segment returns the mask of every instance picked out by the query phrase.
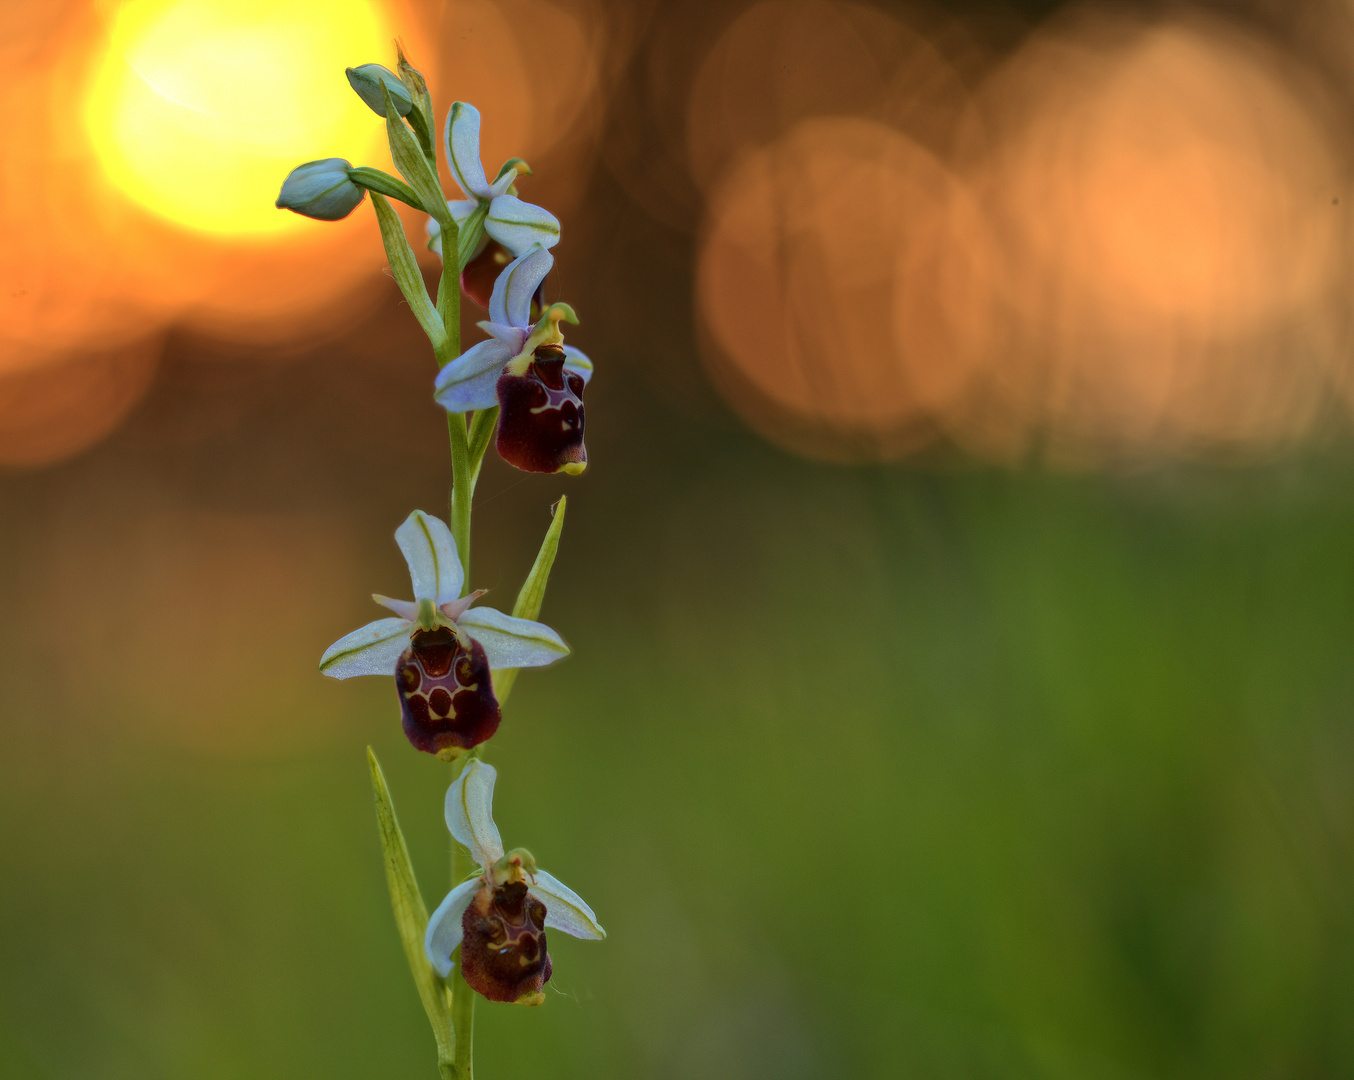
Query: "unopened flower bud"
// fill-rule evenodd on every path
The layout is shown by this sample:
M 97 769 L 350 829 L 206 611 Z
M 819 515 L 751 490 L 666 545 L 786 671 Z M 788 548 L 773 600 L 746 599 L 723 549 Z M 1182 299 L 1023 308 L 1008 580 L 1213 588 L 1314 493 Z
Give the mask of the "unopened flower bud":
M 355 91 L 379 117 L 386 118 L 385 102 L 382 92 L 382 82 L 400 117 L 408 115 L 413 107 L 413 99 L 408 89 L 394 73 L 380 64 L 371 63 L 346 69 L 347 78 Z
M 329 158 L 306 163 L 294 169 L 285 180 L 275 205 L 314 219 L 331 221 L 345 218 L 364 198 L 365 190 L 351 181 L 348 174 L 350 162 L 339 158 Z

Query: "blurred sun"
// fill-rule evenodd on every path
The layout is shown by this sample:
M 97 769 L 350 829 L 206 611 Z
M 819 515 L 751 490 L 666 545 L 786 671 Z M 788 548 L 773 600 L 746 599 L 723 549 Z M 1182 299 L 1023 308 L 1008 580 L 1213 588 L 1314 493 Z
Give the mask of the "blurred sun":
M 371 0 L 129 0 L 113 10 L 107 41 L 85 101 L 84 122 L 99 161 L 112 183 L 141 205 L 181 225 L 212 234 L 267 234 L 305 225 L 301 218 L 273 207 L 278 190 L 289 169 L 307 160 L 338 155 L 358 163 L 382 143 L 383 125 L 346 85 L 343 68 L 389 57 L 393 50 L 383 11 Z

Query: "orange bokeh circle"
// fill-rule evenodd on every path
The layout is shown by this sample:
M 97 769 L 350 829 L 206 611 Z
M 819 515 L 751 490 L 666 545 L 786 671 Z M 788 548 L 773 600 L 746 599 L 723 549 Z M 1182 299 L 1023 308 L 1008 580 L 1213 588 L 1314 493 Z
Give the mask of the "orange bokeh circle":
M 736 410 L 757 430 L 802 452 L 839 460 L 894 458 L 931 440 L 944 414 L 960 407 L 991 343 L 989 257 L 981 215 L 961 180 L 919 144 L 886 124 L 859 118 L 824 118 L 805 121 L 773 145 L 745 156 L 713 197 L 697 270 L 697 302 L 709 342 L 709 370 Z

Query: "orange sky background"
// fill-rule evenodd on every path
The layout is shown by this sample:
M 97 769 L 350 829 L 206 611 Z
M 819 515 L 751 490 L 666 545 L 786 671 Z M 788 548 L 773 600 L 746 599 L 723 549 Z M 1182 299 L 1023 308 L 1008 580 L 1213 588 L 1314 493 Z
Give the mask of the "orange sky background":
M 607 166 L 644 211 L 693 237 L 695 317 L 708 375 L 734 412 L 769 439 L 798 452 L 836 460 L 895 459 L 941 443 L 996 461 L 1019 461 L 1035 449 L 1066 467 L 1177 456 L 1246 457 L 1272 452 L 1326 428 L 1348 381 L 1348 74 L 1313 42 L 1350 41 L 1348 9 L 1332 4 L 1277 33 L 1181 8 L 1147 18 L 1120 7 L 1075 4 L 1040 25 L 996 32 L 923 12 L 814 0 L 762 0 L 682 36 L 679 12 L 637 8 L 636 26 L 604 20 L 587 2 L 355 0 L 72 0 L 0 7 L 7 143 L 0 157 L 0 464 L 32 468 L 76 454 L 119 426 L 153 382 L 164 334 L 183 325 L 222 340 L 223 363 L 324 342 L 364 318 L 385 259 L 366 207 L 339 224 L 310 222 L 271 207 L 289 166 L 324 155 L 390 168 L 380 123 L 348 89 L 344 65 L 391 60 L 395 33 L 428 77 L 439 109 L 462 97 L 481 107 L 488 165 L 514 154 L 555 165 L 557 214 L 602 212 L 582 204 L 590 169 Z M 673 20 L 672 63 L 653 63 L 648 101 L 619 100 L 611 88 L 640 22 Z M 660 154 L 625 162 L 635 123 L 660 131 Z

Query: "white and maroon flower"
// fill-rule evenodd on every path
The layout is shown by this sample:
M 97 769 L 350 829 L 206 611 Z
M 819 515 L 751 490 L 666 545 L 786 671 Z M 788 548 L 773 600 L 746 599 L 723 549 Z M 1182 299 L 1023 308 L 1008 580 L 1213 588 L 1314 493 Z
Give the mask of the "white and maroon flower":
M 477 324 L 491 336 L 473 346 L 440 370 L 435 383 L 435 400 L 450 412 L 459 413 L 500 405 L 496 445 L 499 453 L 510 465 L 531 472 L 578 474 L 586 467 L 583 394 L 594 368 L 590 359 L 578 349 L 564 344 L 560 322 L 578 322 L 568 304 L 552 304 L 532 321 L 532 300 L 553 265 L 553 256 L 538 244 L 506 266 L 496 281 L 489 302 L 489 319 Z
M 464 577 L 454 538 L 444 521 L 415 510 L 396 532 L 395 538 L 408 564 L 415 600 L 405 601 L 374 594 L 375 601 L 394 612 L 396 616 L 376 620 L 334 642 L 321 657 L 320 671 L 339 680 L 358 675 L 395 676 L 405 734 L 416 748 L 448 759 L 492 737 L 502 717 L 493 689 L 491 670 L 548 665 L 570 651 L 555 631 L 538 622 L 514 617 L 488 607 L 471 607 L 483 590 L 462 597 Z
M 561 224 L 552 214 L 509 193 L 524 164 L 515 160 L 506 164 L 492 184 L 488 181 L 480 156 L 480 115 L 474 105 L 455 101 L 448 112 L 444 137 L 446 157 L 453 177 L 467 199 L 448 201 L 447 206 L 458 226 L 462 225 L 480 208 L 485 208 L 484 227 L 486 233 L 516 255 L 524 253 L 536 243 L 548 249 L 559 242 Z M 431 219 L 428 226 L 431 248 L 442 254 L 442 237 L 436 221 Z
M 546 946 L 546 928 L 555 929 L 579 938 L 603 939 L 606 935 L 591 908 L 579 896 L 548 873 L 537 868 L 533 856 L 523 848 L 505 852 L 499 831 L 492 818 L 492 798 L 497 770 L 477 759 L 471 759 L 446 794 L 445 811 L 447 825 L 455 838 L 466 847 L 483 872 L 453 889 L 431 915 L 425 935 L 425 951 L 434 968 L 445 978 L 453 968 L 452 954 L 459 946 L 462 971 L 468 985 L 491 1001 L 539 1004 L 545 999 L 540 989 L 551 978 L 552 966 Z

